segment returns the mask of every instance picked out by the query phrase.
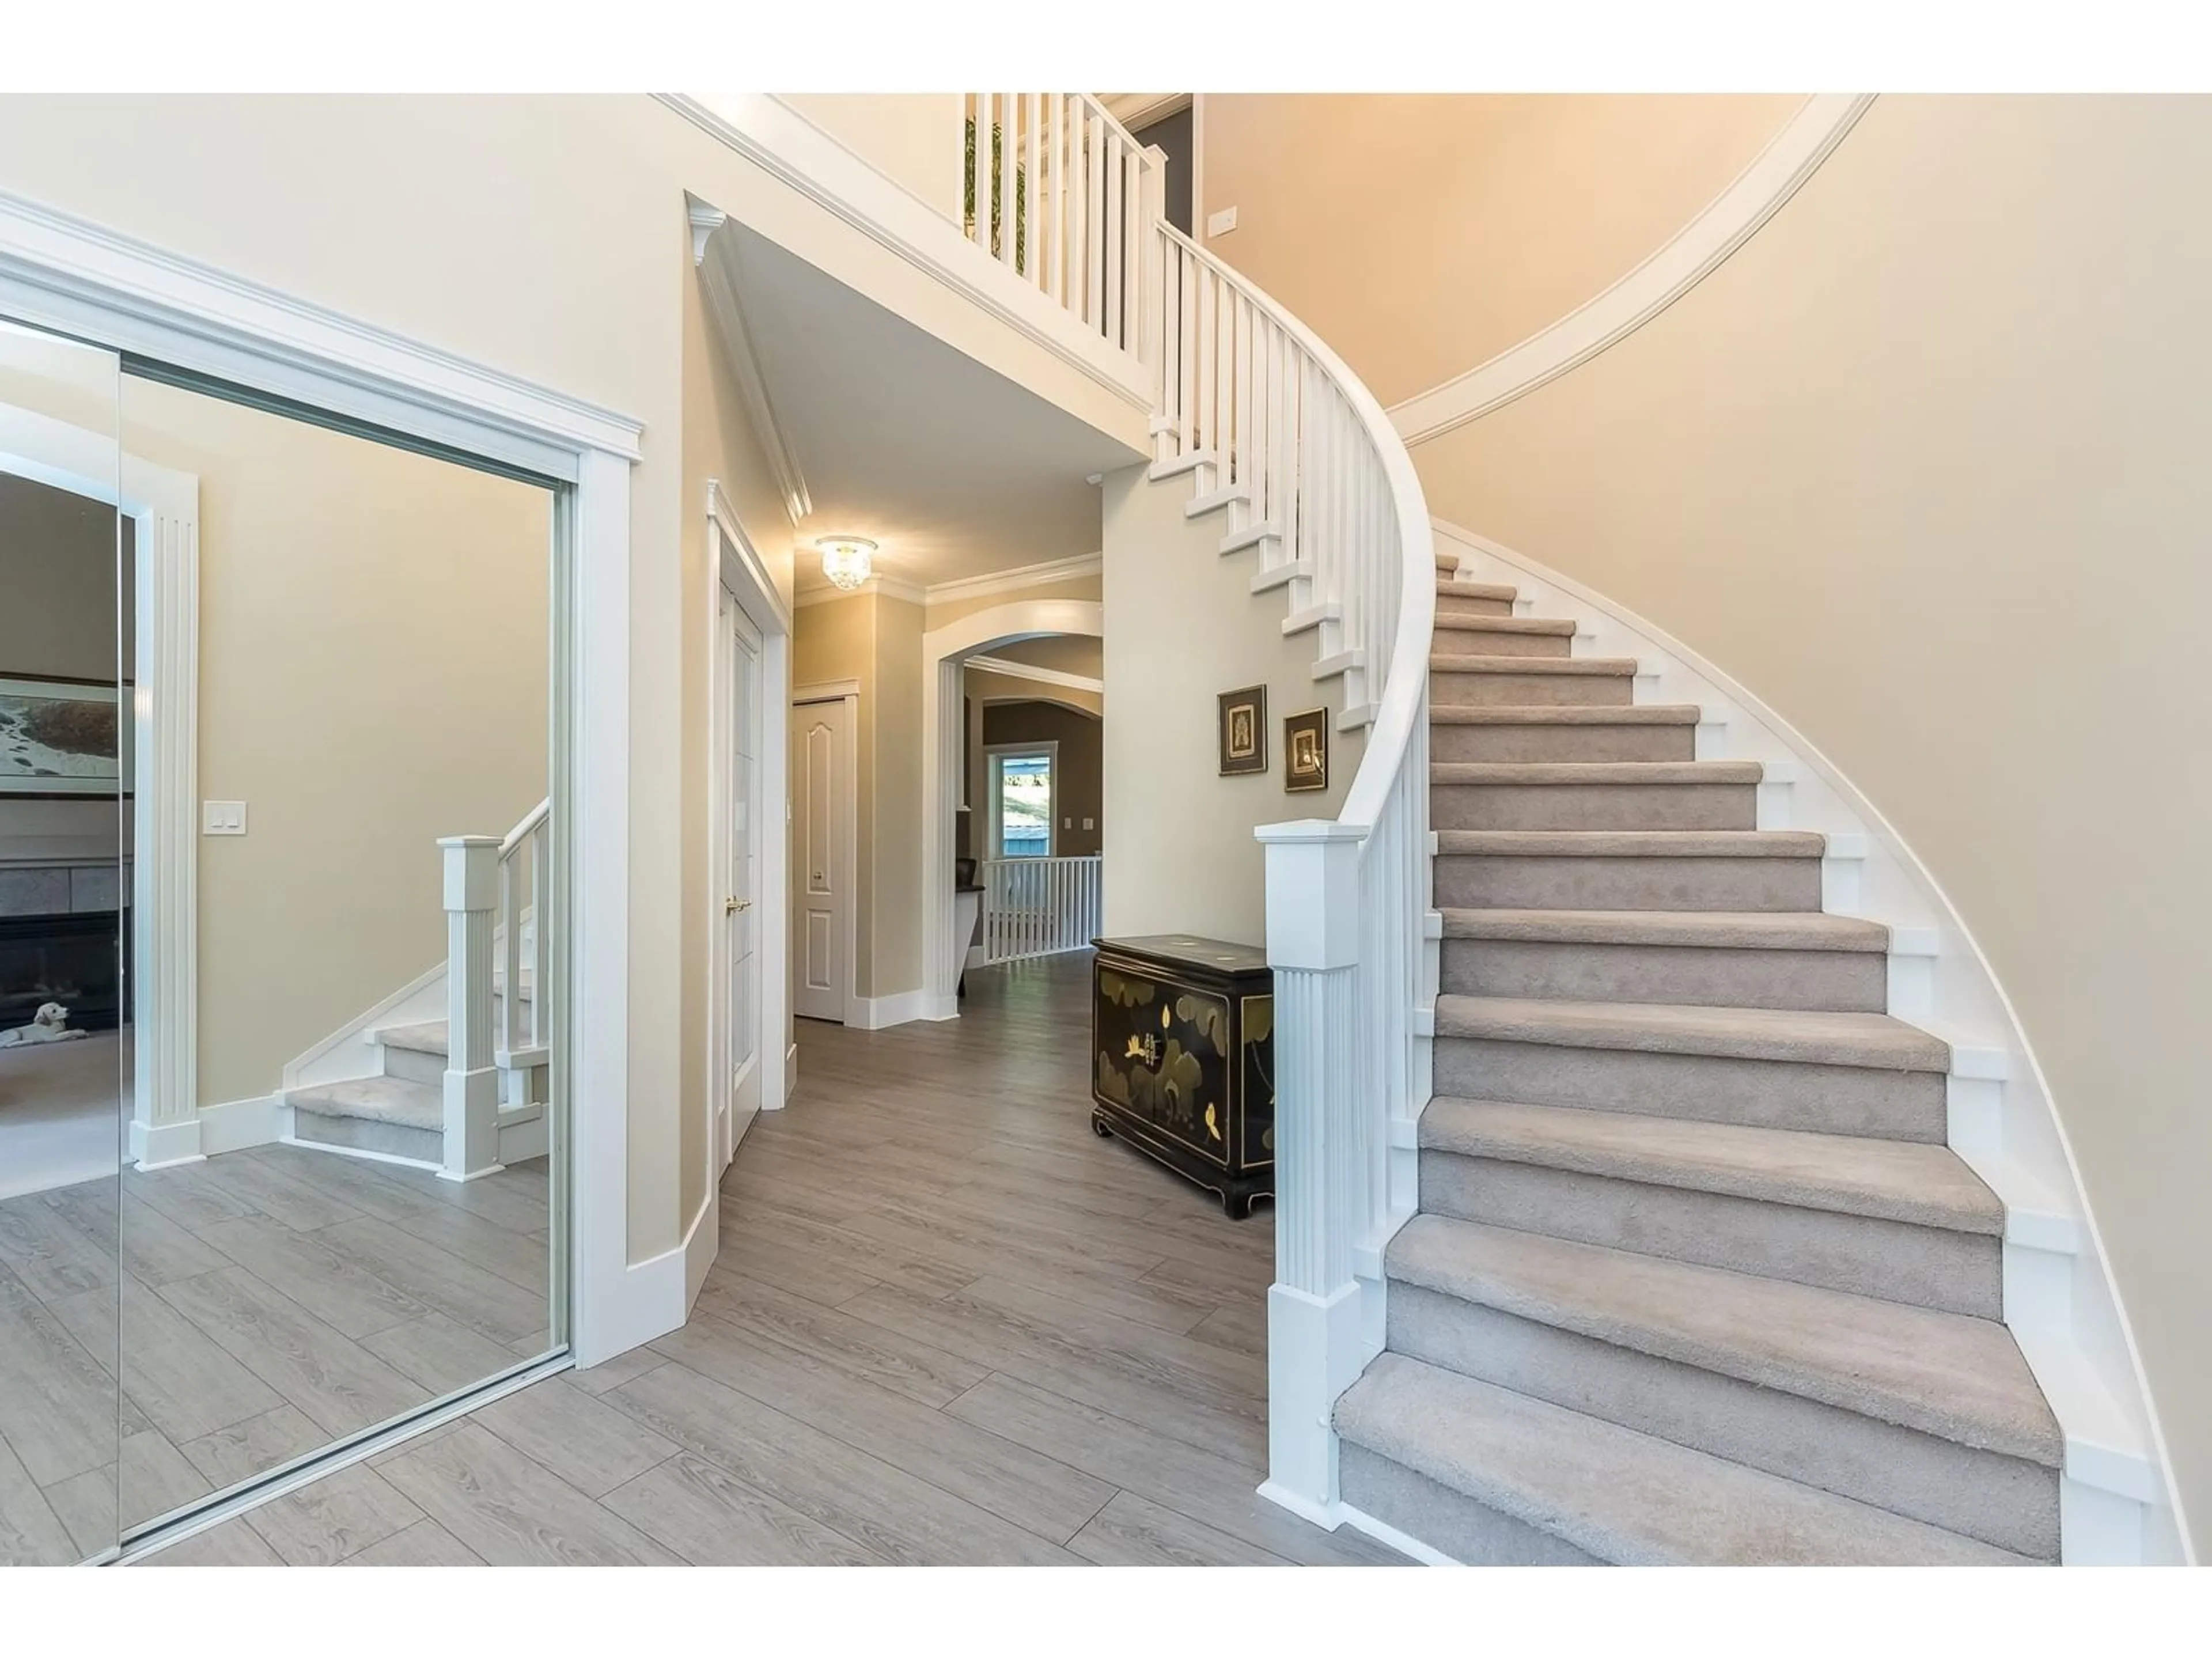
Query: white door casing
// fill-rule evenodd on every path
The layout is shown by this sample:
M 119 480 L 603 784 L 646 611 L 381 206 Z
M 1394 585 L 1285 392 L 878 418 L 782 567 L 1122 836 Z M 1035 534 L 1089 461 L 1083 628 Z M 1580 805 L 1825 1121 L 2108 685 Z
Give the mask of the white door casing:
M 758 850 L 761 811 L 758 760 L 763 745 L 761 690 L 762 641 L 732 594 L 720 589 L 722 626 L 717 702 L 724 734 L 716 743 L 716 802 L 721 811 L 719 963 L 721 983 L 718 1001 L 726 1034 L 714 1085 L 715 1170 L 726 1167 L 761 1103 L 763 1042 Z
M 855 913 L 853 893 L 857 835 L 854 781 L 857 695 L 794 703 L 791 724 L 793 866 L 793 1006 L 800 1017 L 851 1023 Z

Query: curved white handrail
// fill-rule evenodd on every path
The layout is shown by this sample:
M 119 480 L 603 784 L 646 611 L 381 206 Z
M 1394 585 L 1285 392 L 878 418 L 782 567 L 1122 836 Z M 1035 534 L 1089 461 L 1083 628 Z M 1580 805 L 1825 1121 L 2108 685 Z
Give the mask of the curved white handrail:
M 550 811 L 550 797 L 535 805 L 507 835 L 501 844 L 500 855 L 503 860 L 514 853 L 529 836 L 545 822 Z
M 1342 823 L 1371 825 L 1379 817 L 1422 714 L 1435 612 L 1433 531 L 1411 453 L 1380 402 L 1332 349 L 1271 295 L 1164 221 L 1158 227 L 1161 236 L 1262 311 L 1321 371 L 1356 416 L 1387 479 L 1397 536 L 1401 588 L 1391 651 L 1382 677 L 1382 694 L 1354 780 L 1338 817 Z

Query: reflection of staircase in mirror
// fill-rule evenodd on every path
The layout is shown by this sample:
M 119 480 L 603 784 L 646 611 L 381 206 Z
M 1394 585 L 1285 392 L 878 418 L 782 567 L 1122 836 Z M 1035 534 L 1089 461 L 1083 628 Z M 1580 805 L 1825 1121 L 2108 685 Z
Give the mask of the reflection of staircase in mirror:
M 503 840 L 459 836 L 442 842 L 449 939 L 448 959 L 287 1067 L 283 1100 L 289 1127 L 283 1139 L 306 1148 L 431 1168 L 459 1180 L 548 1152 L 550 1024 L 537 988 L 546 981 L 548 943 L 538 922 L 550 854 L 546 803 L 541 803 Z

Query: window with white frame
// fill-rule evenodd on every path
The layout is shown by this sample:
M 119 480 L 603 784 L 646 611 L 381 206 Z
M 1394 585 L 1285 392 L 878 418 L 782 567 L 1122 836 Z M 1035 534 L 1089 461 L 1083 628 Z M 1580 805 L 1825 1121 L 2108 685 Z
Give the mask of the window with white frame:
M 988 856 L 994 858 L 1049 857 L 1054 854 L 1057 745 L 1054 742 L 992 746 L 985 751 L 988 792 Z

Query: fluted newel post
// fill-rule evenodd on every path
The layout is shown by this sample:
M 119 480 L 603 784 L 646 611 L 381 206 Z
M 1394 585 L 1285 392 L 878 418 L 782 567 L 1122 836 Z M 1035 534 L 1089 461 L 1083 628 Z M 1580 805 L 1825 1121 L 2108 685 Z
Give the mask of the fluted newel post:
M 1269 1474 L 1262 1494 L 1326 1526 L 1338 1521 L 1337 1443 L 1330 1419 L 1335 1399 L 1357 1379 L 1363 1361 L 1359 1295 L 1353 1273 L 1353 1246 L 1361 1237 L 1367 1119 L 1358 1090 L 1359 864 L 1365 826 L 1310 820 L 1262 827 L 1255 833 L 1266 848 L 1267 951 L 1274 975 L 1276 1276 L 1268 1299 Z
M 443 1178 L 466 1180 L 497 1170 L 499 1075 L 495 1063 L 493 990 L 495 912 L 498 896 L 500 841 L 495 836 L 465 836 L 442 838 L 444 904 L 448 916 L 447 1014 L 448 1057 L 443 1080 Z

